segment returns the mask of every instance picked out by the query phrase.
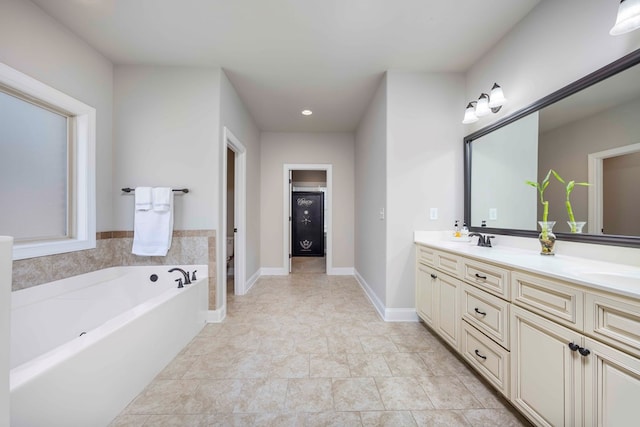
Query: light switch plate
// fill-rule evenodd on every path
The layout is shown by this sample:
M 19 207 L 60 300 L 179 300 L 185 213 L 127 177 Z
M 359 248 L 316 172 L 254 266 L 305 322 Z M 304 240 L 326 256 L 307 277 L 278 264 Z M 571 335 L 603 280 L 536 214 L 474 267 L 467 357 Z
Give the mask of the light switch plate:
M 497 220 L 497 208 L 490 208 L 489 211 L 489 219 L 492 220 Z
M 438 208 L 430 208 L 430 220 L 437 220 L 438 218 Z

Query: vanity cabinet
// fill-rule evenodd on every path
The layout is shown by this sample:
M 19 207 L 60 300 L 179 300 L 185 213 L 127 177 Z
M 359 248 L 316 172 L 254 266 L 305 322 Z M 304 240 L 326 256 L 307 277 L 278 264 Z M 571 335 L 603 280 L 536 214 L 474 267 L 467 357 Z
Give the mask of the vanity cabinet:
M 469 364 L 501 393 L 524 415 L 537 426 L 618 426 L 637 425 L 637 415 L 640 402 L 640 296 L 632 297 L 603 286 L 591 287 L 561 275 L 552 275 L 500 263 L 493 257 L 490 262 L 452 250 L 442 250 L 418 244 L 416 264 L 416 306 L 419 317 L 455 349 Z
M 459 298 L 462 282 L 451 276 L 418 261 L 417 272 L 416 301 L 417 313 L 428 325 L 456 350 L 459 348 L 460 327 Z

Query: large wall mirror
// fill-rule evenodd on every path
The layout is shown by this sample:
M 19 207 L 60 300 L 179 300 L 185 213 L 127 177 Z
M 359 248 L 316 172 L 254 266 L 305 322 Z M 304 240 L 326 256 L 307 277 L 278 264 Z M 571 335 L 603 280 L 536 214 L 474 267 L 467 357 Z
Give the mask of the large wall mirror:
M 520 236 L 538 236 L 537 221 L 542 218 L 542 207 L 536 189 L 526 184 L 526 180 L 541 182 L 552 168 L 566 181 L 587 182 L 589 186 L 575 186 L 569 197 L 576 221 L 587 222 L 580 234 L 569 227 L 566 205 L 566 187 L 552 176 L 544 195 L 549 202 L 548 220 L 557 221 L 554 229 L 559 239 L 595 243 L 640 247 L 640 64 L 640 49 L 503 119 L 464 138 L 465 172 L 465 221 L 472 230 Z

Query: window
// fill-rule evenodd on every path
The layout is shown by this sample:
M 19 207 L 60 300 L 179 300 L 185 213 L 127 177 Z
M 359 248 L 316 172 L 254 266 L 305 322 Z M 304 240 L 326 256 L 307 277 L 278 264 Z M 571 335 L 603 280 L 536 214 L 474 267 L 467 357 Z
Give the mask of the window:
M 0 195 L 3 207 L 0 213 L 0 234 L 14 236 L 14 259 L 20 259 L 93 248 L 95 244 L 95 109 L 5 65 L 0 63 Z

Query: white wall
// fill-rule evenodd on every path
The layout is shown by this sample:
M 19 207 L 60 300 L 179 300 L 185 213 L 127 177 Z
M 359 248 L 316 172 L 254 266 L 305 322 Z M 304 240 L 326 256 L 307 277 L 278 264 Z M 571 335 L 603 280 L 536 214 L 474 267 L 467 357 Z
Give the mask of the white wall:
M 260 138 L 259 131 L 253 119 L 224 72 L 221 73 L 220 88 L 220 138 L 222 150 L 226 151 L 226 141 L 222 141 L 224 127 L 227 127 L 246 149 L 246 269 L 246 278 L 248 279 L 260 269 L 260 173 L 261 169 L 260 162 Z
M 0 61 L 95 108 L 97 113 L 96 167 L 97 197 L 97 231 L 112 230 L 112 211 L 111 206 L 112 182 L 112 149 L 113 65 L 104 57 L 29 1 L 17 0 L 1 0 L 0 5 Z
M 11 316 L 12 263 L 12 251 L 13 238 L 5 236 L 0 236 L 0 427 L 9 427 L 10 423 L 10 381 L 9 377 L 10 365 L 10 342 L 11 330 L 10 326 Z
M 608 34 L 615 21 L 619 2 L 596 0 L 563 0 L 559 1 L 542 1 L 491 50 L 469 68 L 466 74 L 466 96 L 464 104 L 460 106 L 457 115 L 462 121 L 465 104 L 470 101 L 477 99 L 481 92 L 488 92 L 495 81 L 502 86 L 508 102 L 498 114 L 483 118 L 466 128 L 465 135 L 481 128 L 505 115 L 512 113 L 588 74 L 640 47 L 640 30 L 619 36 L 612 36 Z
M 142 186 L 167 186 L 175 188 L 189 187 L 190 193 L 176 196 L 174 206 L 174 230 L 217 229 L 219 214 L 219 166 L 220 68 L 129 66 L 116 66 L 114 76 L 114 108 L 113 201 L 114 219 L 113 230 L 133 230 L 133 195 L 122 195 L 119 188 Z
M 379 215 L 381 209 L 387 209 L 387 185 L 386 181 L 387 173 L 386 161 L 387 119 L 387 83 L 385 74 L 358 127 L 355 138 L 355 211 L 357 215 L 355 222 L 355 269 L 359 279 L 364 281 L 381 305 L 386 305 L 386 220 L 381 220 Z
M 354 264 L 354 135 L 350 133 L 289 133 L 263 132 L 260 137 L 261 157 L 260 230 L 261 264 L 262 268 L 286 268 L 283 264 L 283 219 L 285 214 L 283 210 L 283 164 L 332 164 L 333 178 L 332 198 L 333 206 L 332 218 L 333 222 L 332 246 L 333 268 L 353 268 Z M 252 218 L 252 212 L 247 212 L 248 223 Z
M 390 71 L 387 75 L 387 237 L 386 308 L 401 309 L 414 307 L 415 265 L 413 235 L 414 230 L 440 230 L 451 228 L 455 219 L 461 219 L 463 215 L 462 203 L 463 183 L 463 129 L 460 123 L 460 107 L 464 102 L 464 80 L 462 74 L 446 73 L 417 73 Z M 439 220 L 429 220 L 429 210 L 432 206 L 438 208 Z

